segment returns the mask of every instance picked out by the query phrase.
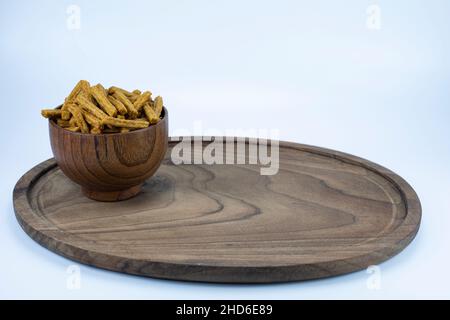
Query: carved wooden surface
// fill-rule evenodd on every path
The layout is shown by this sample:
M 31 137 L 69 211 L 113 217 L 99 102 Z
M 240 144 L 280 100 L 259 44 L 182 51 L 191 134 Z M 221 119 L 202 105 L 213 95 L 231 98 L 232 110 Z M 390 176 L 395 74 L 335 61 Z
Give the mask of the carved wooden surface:
M 274 176 L 260 176 L 260 165 L 174 165 L 169 158 L 174 142 L 170 142 L 166 158 L 156 174 L 145 182 L 142 193 L 129 200 L 111 203 L 96 202 L 83 196 L 79 187 L 68 179 L 51 158 L 33 168 L 19 180 L 14 191 L 14 205 L 18 221 L 26 232 L 40 244 L 57 253 L 74 260 L 97 267 L 128 273 L 168 279 L 221 282 L 256 283 L 290 281 L 326 277 L 359 270 L 386 260 L 406 247 L 418 232 L 421 215 L 420 202 L 413 189 L 400 177 L 387 169 L 363 159 L 335 151 L 293 143 L 280 142 L 280 171 Z

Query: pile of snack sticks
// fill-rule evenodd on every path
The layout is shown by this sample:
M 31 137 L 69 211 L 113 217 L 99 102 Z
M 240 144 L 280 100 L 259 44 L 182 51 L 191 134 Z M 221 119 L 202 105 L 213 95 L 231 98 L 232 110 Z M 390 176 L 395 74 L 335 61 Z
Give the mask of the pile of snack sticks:
M 89 133 L 94 134 L 127 132 L 148 127 L 149 125 L 157 123 L 160 119 L 163 106 L 162 98 L 158 95 L 153 101 L 151 91 L 142 92 L 138 90 L 130 92 L 121 88 L 113 86 L 106 90 L 100 83 L 92 87 L 87 80 L 81 80 L 75 87 L 65 100 L 61 108 L 53 109 L 44 109 L 41 113 L 45 118 L 49 118 L 53 120 L 60 126 L 66 129 L 74 132 Z

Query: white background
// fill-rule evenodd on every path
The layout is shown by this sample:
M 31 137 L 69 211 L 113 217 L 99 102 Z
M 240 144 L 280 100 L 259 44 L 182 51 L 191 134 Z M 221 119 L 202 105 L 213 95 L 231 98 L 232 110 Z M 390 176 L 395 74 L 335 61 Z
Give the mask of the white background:
M 1 196 L 0 225 L 0 298 L 160 298 L 214 299 L 405 298 L 450 298 L 449 246 L 450 240 L 450 199 L 449 145 L 450 93 L 449 60 L 450 2 L 443 0 L 420 1 L 416 0 L 379 1 L 371 0 L 327 1 L 211 1 L 1 1 L 0 6 L 0 89 L 2 120 L 0 139 Z M 79 79 L 131 88 L 149 89 L 156 95 L 162 95 L 170 114 L 170 133 L 193 129 L 194 121 L 200 121 L 204 129 L 279 129 L 281 139 L 316 145 L 351 153 L 371 160 L 389 168 L 405 178 L 419 194 L 423 209 L 422 226 L 416 239 L 402 253 L 381 265 L 381 287 L 375 291 L 366 285 L 370 275 L 364 271 L 334 278 L 296 283 L 269 285 L 219 285 L 157 280 L 120 274 L 80 265 L 81 287 L 75 290 L 67 289 L 68 267 L 74 263 L 39 246 L 22 231 L 15 220 L 12 202 L 12 191 L 16 182 L 28 169 L 52 156 L 49 144 L 47 124 L 39 115 L 40 108 L 58 106 Z M 367 24 L 369 5 L 377 5 L 381 10 L 381 29 L 373 30 Z M 67 12 L 69 4 L 81 8 L 81 28 L 73 30 Z

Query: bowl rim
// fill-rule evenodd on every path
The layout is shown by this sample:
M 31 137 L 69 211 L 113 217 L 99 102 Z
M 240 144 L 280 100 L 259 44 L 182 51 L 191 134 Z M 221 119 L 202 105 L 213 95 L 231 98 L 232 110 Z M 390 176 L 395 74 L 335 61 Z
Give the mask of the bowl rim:
M 163 116 L 160 121 L 154 124 L 150 124 L 148 127 L 135 130 L 127 132 L 109 133 L 104 133 L 96 134 L 88 133 L 74 132 L 57 125 L 57 123 L 52 119 L 48 119 L 49 125 L 53 127 L 57 128 L 57 130 L 61 129 L 70 134 L 76 135 L 91 136 L 99 136 L 97 137 L 104 136 L 118 136 L 118 135 L 122 136 L 131 134 L 135 134 L 139 132 L 144 132 L 145 130 L 149 130 L 153 127 L 155 127 L 162 124 L 162 122 L 165 122 L 167 118 L 168 114 L 168 112 L 165 106 L 164 105 L 162 110 Z M 59 105 L 59 106 L 54 109 L 60 109 L 63 105 Z

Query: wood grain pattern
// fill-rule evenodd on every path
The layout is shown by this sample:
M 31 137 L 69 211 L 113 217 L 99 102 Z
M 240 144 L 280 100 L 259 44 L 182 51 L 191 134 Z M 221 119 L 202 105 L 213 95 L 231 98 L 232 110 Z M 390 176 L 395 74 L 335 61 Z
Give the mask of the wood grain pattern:
M 19 180 L 14 191 L 14 207 L 18 221 L 27 234 L 40 244 L 57 253 L 74 260 L 93 266 L 126 273 L 169 279 L 216 282 L 260 283 L 292 281 L 332 276 L 362 269 L 390 258 L 410 243 L 418 230 L 421 217 L 420 202 L 413 189 L 400 177 L 391 171 L 364 159 L 332 150 L 280 141 L 280 170 L 275 176 L 260 176 L 258 165 L 174 165 L 170 159 L 170 151 L 175 143 L 170 141 L 167 156 L 156 174 L 145 182 L 142 193 L 126 201 L 111 203 L 93 201 L 83 196 L 78 187 L 63 174 L 52 158 L 32 169 Z
M 49 129 L 51 146 L 56 162 L 65 175 L 81 186 L 84 194 L 90 198 L 102 201 L 115 201 L 128 199 L 139 193 L 145 180 L 154 174 L 164 157 L 168 146 L 168 114 L 165 107 L 162 112 L 163 116 L 159 122 L 147 128 L 126 133 L 100 134 L 84 134 L 65 130 L 49 119 Z

